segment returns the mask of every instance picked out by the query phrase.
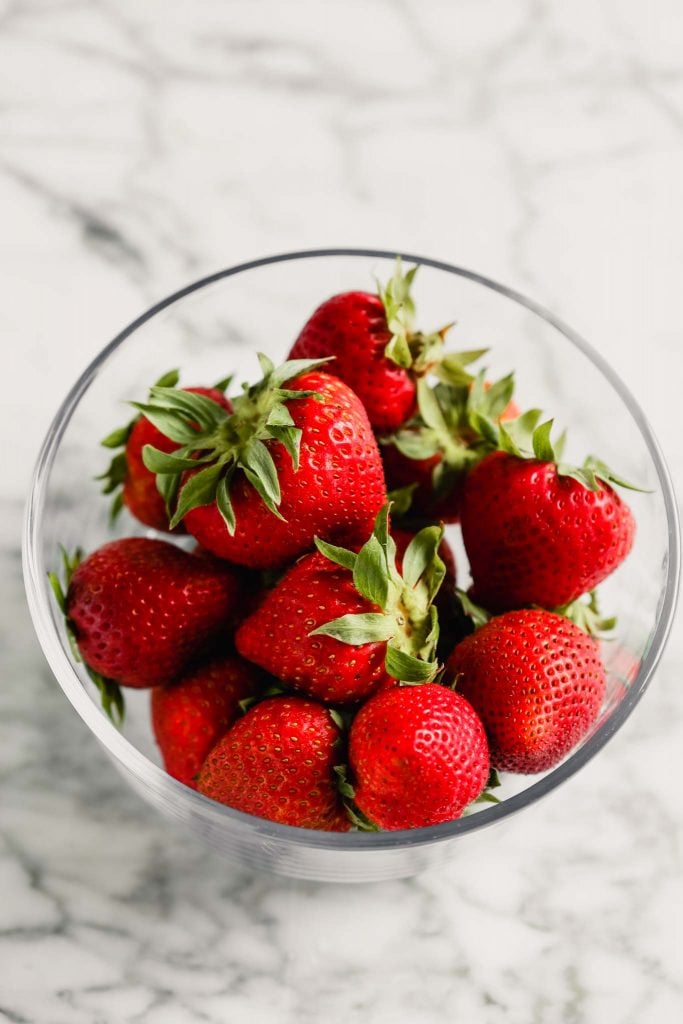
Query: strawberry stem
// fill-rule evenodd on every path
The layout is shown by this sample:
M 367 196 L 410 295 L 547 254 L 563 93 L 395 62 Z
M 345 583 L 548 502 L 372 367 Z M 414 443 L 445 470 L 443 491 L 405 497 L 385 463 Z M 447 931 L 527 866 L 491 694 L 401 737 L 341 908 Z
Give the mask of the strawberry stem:
M 158 488 L 166 502 L 173 529 L 191 509 L 215 502 L 229 533 L 234 534 L 237 525 L 229 493 L 235 472 L 241 470 L 270 512 L 280 519 L 281 492 L 278 477 L 268 442 L 278 441 L 285 447 L 297 471 L 302 431 L 294 423 L 286 402 L 316 396 L 312 391 L 287 389 L 284 384 L 330 360 L 291 360 L 276 368 L 267 356 L 258 354 L 263 376 L 255 385 L 244 384 L 242 394 L 232 399 L 232 413 L 205 396 L 163 387 L 152 387 L 148 404 L 131 403 L 166 436 L 180 446 L 170 455 L 148 445 L 143 448 L 142 456 L 145 466 L 156 475 Z
M 405 552 L 401 575 L 396 566 L 396 546 L 388 531 L 388 517 L 390 505 L 386 504 L 378 514 L 372 536 L 358 553 L 335 546 L 316 538 L 315 543 L 321 554 L 352 573 L 356 591 L 380 611 L 344 615 L 313 630 L 309 635 L 324 635 L 354 646 L 377 642 L 386 642 L 385 669 L 391 677 L 406 683 L 421 683 L 433 680 L 439 668 L 436 653 L 439 631 L 438 615 L 433 602 L 445 575 L 445 567 L 438 553 L 443 534 L 443 527 L 429 526 L 420 531 L 412 540 Z

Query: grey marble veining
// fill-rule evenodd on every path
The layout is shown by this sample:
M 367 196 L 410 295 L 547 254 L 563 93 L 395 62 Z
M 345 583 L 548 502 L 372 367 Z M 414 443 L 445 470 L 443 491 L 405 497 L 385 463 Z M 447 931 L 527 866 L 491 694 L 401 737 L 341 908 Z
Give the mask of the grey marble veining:
M 397 246 L 475 268 L 537 297 L 585 334 L 615 366 L 638 396 L 661 438 L 676 478 L 683 479 L 677 415 L 681 357 L 680 277 L 683 266 L 683 25 L 676 0 L 557 3 L 540 0 L 388 0 L 369 3 L 188 0 L 0 0 L 0 245 L 4 423 L 0 597 L 0 1020 L 22 1024 L 164 1024 L 310 1022 L 533 1024 L 674 1024 L 683 1012 L 682 863 L 683 802 L 676 778 L 683 735 L 683 642 L 678 627 L 651 690 L 621 733 L 566 787 L 516 820 L 499 841 L 460 852 L 448 869 L 403 882 L 352 888 L 294 883 L 235 870 L 154 815 L 126 786 L 65 700 L 42 658 L 24 603 L 19 554 L 22 503 L 41 436 L 69 384 L 105 342 L 150 303 L 195 277 L 260 254 L 326 244 Z

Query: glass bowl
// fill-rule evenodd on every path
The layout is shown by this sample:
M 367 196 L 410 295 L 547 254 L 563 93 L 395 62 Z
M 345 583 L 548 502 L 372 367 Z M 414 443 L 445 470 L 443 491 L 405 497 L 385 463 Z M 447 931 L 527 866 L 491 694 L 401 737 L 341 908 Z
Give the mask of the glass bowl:
M 337 249 L 290 253 L 250 262 L 213 274 L 164 299 L 121 332 L 87 368 L 66 397 L 49 430 L 38 459 L 26 514 L 24 553 L 26 589 L 36 631 L 53 672 L 69 700 L 133 788 L 155 807 L 235 862 L 299 878 L 336 881 L 380 880 L 414 874 L 453 856 L 456 844 L 490 836 L 489 829 L 549 794 L 595 756 L 631 713 L 653 675 L 672 623 L 679 573 L 679 532 L 671 482 L 657 443 L 636 401 L 601 356 L 558 319 L 527 298 L 477 274 L 434 260 L 402 254 L 404 264 L 420 264 L 414 287 L 420 327 L 431 330 L 456 319 L 450 340 L 454 349 L 491 348 L 485 360 L 492 378 L 516 368 L 518 405 L 541 407 L 570 429 L 568 457 L 578 459 L 593 451 L 627 478 L 652 491 L 627 495 L 639 523 L 635 548 L 624 564 L 601 588 L 603 609 L 619 616 L 617 639 L 602 643 L 610 683 L 602 711 L 590 735 L 561 764 L 542 776 L 504 776 L 499 805 L 486 804 L 456 821 L 409 832 L 327 834 L 275 824 L 216 804 L 164 774 L 148 722 L 148 692 L 128 690 L 125 731 L 119 732 L 100 709 L 98 696 L 82 667 L 73 662 L 61 615 L 51 596 L 46 574 L 59 563 L 59 545 L 89 551 L 110 538 L 108 503 L 94 478 L 104 469 L 109 455 L 96 442 L 131 415 L 124 401 L 144 397 L 149 385 L 168 369 L 181 367 L 183 385 L 206 384 L 234 372 L 237 382 L 258 377 L 256 350 L 265 351 L 276 363 L 283 360 L 304 321 L 322 300 L 339 291 L 374 288 L 374 280 L 391 277 L 396 253 L 370 250 Z M 459 563 L 460 585 L 466 584 L 466 562 L 457 527 L 448 529 Z M 148 532 L 124 512 L 114 532 L 122 536 Z

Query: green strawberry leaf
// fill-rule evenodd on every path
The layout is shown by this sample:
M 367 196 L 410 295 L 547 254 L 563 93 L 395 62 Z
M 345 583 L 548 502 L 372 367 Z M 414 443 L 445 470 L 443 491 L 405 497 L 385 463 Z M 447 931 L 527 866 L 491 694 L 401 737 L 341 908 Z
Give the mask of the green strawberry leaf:
M 532 437 L 533 451 L 536 459 L 546 462 L 550 462 L 555 461 L 555 452 L 550 437 L 553 426 L 553 420 L 552 419 L 543 423 L 534 430 Z
M 84 662 L 79 649 L 74 626 L 68 616 L 67 596 L 73 575 L 82 560 L 83 554 L 79 547 L 70 556 L 64 547 L 60 544 L 63 580 L 54 572 L 48 572 L 48 579 L 58 607 L 64 617 L 67 638 L 75 661 L 84 665 L 86 672 L 99 691 L 102 708 L 116 727 L 121 729 L 125 714 L 125 704 L 122 692 L 118 683 L 99 674 Z
M 163 435 L 178 444 L 185 445 L 190 445 L 197 439 L 198 431 L 193 425 L 186 422 L 178 411 L 170 411 L 160 406 L 148 403 L 131 402 L 130 404 L 149 420 Z
M 240 461 L 240 465 L 250 482 L 271 512 L 281 519 L 284 518 L 277 508 L 281 500 L 281 492 L 276 468 L 269 450 L 263 442 L 258 440 L 253 440 L 244 447 Z
M 145 467 L 155 474 L 179 474 L 187 470 L 196 469 L 204 460 L 200 458 L 191 458 L 183 457 L 176 452 L 172 453 L 163 452 L 150 445 L 145 445 L 142 450 L 142 457 Z
M 273 368 L 268 375 L 264 374 L 268 379 L 269 386 L 273 388 L 280 388 L 283 384 L 304 374 L 320 367 L 334 360 L 337 357 L 331 356 L 329 357 L 314 359 L 296 359 L 287 361 L 277 368 Z M 304 393 L 301 392 L 293 392 L 298 397 Z
M 155 386 L 160 387 L 175 387 L 179 384 L 180 374 L 179 369 L 175 368 L 163 374 L 155 383 Z
M 359 594 L 384 610 L 388 601 L 389 587 L 386 553 L 376 535 L 373 535 L 359 551 L 353 570 L 353 579 L 354 585 Z
M 160 407 L 168 412 L 174 412 L 191 424 L 196 422 L 202 430 L 214 430 L 227 420 L 230 415 L 227 410 L 212 399 L 204 395 L 172 388 L 153 386 L 150 390 L 150 399 L 149 404 L 152 408 Z
M 219 462 L 200 471 L 188 478 L 179 493 L 177 506 L 169 524 L 171 529 L 178 525 L 190 510 L 197 507 L 210 504 L 215 498 L 219 479 L 223 470 L 223 466 Z
M 355 796 L 355 791 L 348 779 L 348 767 L 344 764 L 335 765 L 333 769 L 337 777 L 337 787 L 338 791 L 342 796 L 352 800 Z
M 314 543 L 321 554 L 329 560 L 353 572 L 355 568 L 357 556 L 355 552 L 330 544 L 315 536 Z
M 349 645 L 359 646 L 368 643 L 388 641 L 393 633 L 393 624 L 387 616 L 381 613 L 360 613 L 344 615 L 315 629 L 307 635 L 311 636 L 322 635 L 331 637 Z
M 438 662 L 426 662 L 402 651 L 388 643 L 386 652 L 385 667 L 388 674 L 393 678 L 404 683 L 424 683 L 432 680 L 438 669 Z
M 439 579 L 439 586 L 445 572 L 445 567 L 437 553 L 443 538 L 444 531 L 442 526 L 430 526 L 423 529 L 411 540 L 404 554 L 402 575 L 406 586 L 414 588 L 431 566 L 436 566 L 437 570 L 441 569 L 441 579 Z
M 604 638 L 606 634 L 612 633 L 617 625 L 617 618 L 613 616 L 604 617 L 600 611 L 597 590 L 594 589 L 587 594 L 582 595 L 570 603 L 554 608 L 554 612 L 568 619 L 591 636 Z
M 108 448 L 116 448 L 124 446 L 129 438 L 132 427 L 135 421 L 131 422 L 121 427 L 116 429 L 100 441 L 101 445 Z
M 234 377 L 235 376 L 231 374 L 227 376 L 216 382 L 213 386 L 215 390 L 225 393 L 231 385 Z
M 650 491 L 642 488 L 618 475 L 603 461 L 592 455 L 589 455 L 584 462 L 584 469 L 592 471 L 593 475 L 608 483 L 617 485 L 627 489 L 643 493 L 653 493 Z
M 487 623 L 492 617 L 491 613 L 481 606 L 477 604 L 470 598 L 466 592 L 457 587 L 455 592 L 461 606 L 466 616 L 470 618 L 475 628 L 479 628 Z
M 236 527 L 236 520 L 232 503 L 230 498 L 229 487 L 233 473 L 231 469 L 226 474 L 219 479 L 216 488 L 216 502 L 218 510 L 228 530 L 230 537 L 234 535 Z
M 417 487 L 417 483 L 413 483 L 401 488 L 398 488 L 388 492 L 388 499 L 391 506 L 392 515 L 398 519 L 403 517 L 409 512 L 412 505 L 413 496 Z
M 86 665 L 87 672 L 99 692 L 102 709 L 116 727 L 120 730 L 124 724 L 125 714 L 125 703 L 122 691 L 118 683 L 95 672 Z

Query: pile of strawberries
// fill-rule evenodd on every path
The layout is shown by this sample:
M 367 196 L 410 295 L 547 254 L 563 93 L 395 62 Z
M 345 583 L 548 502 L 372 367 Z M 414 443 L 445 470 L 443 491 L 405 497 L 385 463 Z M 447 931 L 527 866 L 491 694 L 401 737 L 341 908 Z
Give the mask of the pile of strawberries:
M 64 579 L 50 577 L 75 650 L 101 692 L 104 708 L 119 722 L 124 710 L 121 687 L 151 688 L 151 721 L 168 773 L 208 797 L 256 816 L 312 829 L 407 829 L 454 820 L 475 800 L 492 799 L 497 771 L 535 773 L 555 766 L 592 728 L 604 699 L 605 675 L 596 635 L 611 625 L 598 615 L 594 588 L 624 560 L 634 542 L 634 518 L 611 484 L 629 485 L 593 456 L 580 467 L 566 464 L 539 409 L 521 413 L 512 400 L 513 375 L 493 383 L 469 370 L 484 351 L 448 352 L 447 327 L 429 334 L 416 330 L 411 287 L 416 267 L 403 274 L 401 266 L 381 293 L 347 292 L 325 301 L 307 321 L 282 367 L 260 355 L 262 378 L 227 397 L 230 383 L 180 389 L 176 372 L 164 376 L 135 407 L 136 418 L 102 442 L 117 451 L 103 479 L 116 515 L 122 508 L 149 528 L 147 535 L 110 541 L 84 558 L 64 554 Z M 444 523 L 460 524 L 473 584 L 460 591 L 453 554 L 444 536 Z

